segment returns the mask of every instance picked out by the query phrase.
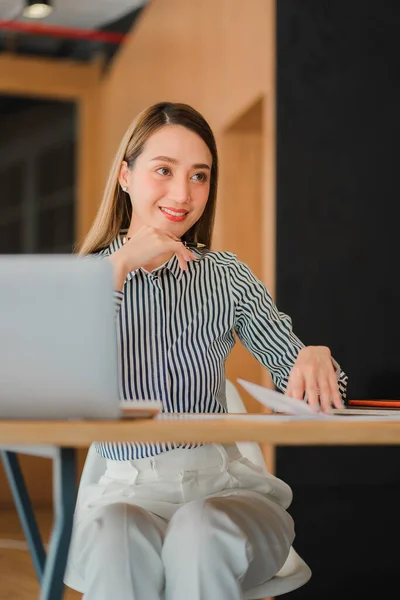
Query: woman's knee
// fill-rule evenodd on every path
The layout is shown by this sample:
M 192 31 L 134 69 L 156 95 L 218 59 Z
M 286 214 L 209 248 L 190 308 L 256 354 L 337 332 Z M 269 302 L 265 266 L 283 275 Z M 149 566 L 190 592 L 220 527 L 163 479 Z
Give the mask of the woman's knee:
M 203 499 L 190 502 L 184 505 L 175 513 L 171 519 L 169 527 L 169 531 L 174 530 L 178 534 L 184 534 L 185 531 L 196 531 L 207 526 L 212 521 L 215 510 L 210 500 Z
M 249 560 L 246 540 L 240 528 L 226 513 L 223 509 L 223 504 L 217 498 L 191 502 L 180 508 L 171 519 L 164 542 L 162 553 L 162 558 L 169 577 L 173 579 L 178 565 L 184 564 L 187 573 L 203 571 L 212 568 L 217 564 L 226 566 L 238 578 L 242 577 L 248 568 Z
M 206 549 L 208 540 L 217 536 L 223 521 L 226 527 L 230 518 L 220 510 L 217 499 L 206 499 L 190 502 L 184 505 L 175 513 L 170 522 L 167 532 L 164 544 L 164 551 L 168 551 L 172 548 L 191 546 L 194 544 L 204 546 Z M 229 522 L 230 526 L 234 525 Z

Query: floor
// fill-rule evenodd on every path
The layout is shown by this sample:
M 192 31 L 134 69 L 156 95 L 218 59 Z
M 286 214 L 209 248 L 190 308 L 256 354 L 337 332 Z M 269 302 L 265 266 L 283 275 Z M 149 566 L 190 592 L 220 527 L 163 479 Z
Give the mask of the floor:
M 15 509 L 0 509 L 0 577 L 1 587 L 0 596 L 1 600 L 37 600 L 39 596 L 39 586 L 29 553 L 24 547 L 24 537 Z M 51 531 L 52 517 L 51 510 L 36 510 L 36 515 L 43 538 L 47 543 Z M 67 588 L 63 600 L 81 600 L 82 595 Z M 10 545 L 7 540 L 13 540 L 13 548 L 6 548 Z

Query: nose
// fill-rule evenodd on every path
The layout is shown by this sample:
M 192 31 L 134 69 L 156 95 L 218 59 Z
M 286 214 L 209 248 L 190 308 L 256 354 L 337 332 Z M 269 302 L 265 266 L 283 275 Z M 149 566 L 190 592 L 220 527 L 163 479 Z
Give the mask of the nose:
M 189 202 L 190 198 L 190 193 L 189 182 L 186 177 L 175 177 L 170 181 L 169 194 L 168 193 L 169 199 L 176 203 L 183 204 Z

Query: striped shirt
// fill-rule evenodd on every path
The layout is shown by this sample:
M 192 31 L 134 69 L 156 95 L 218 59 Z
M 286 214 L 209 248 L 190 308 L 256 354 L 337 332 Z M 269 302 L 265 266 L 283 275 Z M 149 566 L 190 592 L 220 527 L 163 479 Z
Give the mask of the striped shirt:
M 234 331 L 242 343 L 268 370 L 277 388 L 284 391 L 287 385 L 289 374 L 300 350 L 304 346 L 292 331 L 291 319 L 277 309 L 265 285 L 233 253 L 209 251 L 199 255 L 198 260 L 189 262 L 187 271 L 182 270 L 175 255 L 168 262 L 151 272 L 141 268 L 128 274 L 122 292 L 115 292 L 119 357 L 120 399 L 158 399 L 162 401 L 164 412 L 217 413 L 226 412 L 225 376 L 225 363 L 235 343 Z M 190 448 L 200 444 L 99 442 L 96 446 L 98 452 L 107 459 L 124 460 L 153 456 L 178 447 Z M 122 246 L 122 239 L 120 235 L 105 249 L 99 253 L 107 257 Z M 345 398 L 347 376 L 338 369 L 339 390 Z

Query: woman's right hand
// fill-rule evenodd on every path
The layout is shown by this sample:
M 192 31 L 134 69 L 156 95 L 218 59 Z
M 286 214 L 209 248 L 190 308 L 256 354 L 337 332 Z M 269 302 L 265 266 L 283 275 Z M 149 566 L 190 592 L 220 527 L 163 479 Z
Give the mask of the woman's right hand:
M 196 256 L 188 249 L 184 245 L 179 238 L 170 233 L 148 226 L 144 226 L 136 233 L 117 251 L 110 255 L 109 259 L 112 263 L 114 268 L 114 277 L 115 285 L 117 290 L 122 290 L 124 282 L 128 273 L 149 264 L 170 254 L 176 254 L 180 266 L 183 270 L 187 270 L 187 262 L 196 259 Z

